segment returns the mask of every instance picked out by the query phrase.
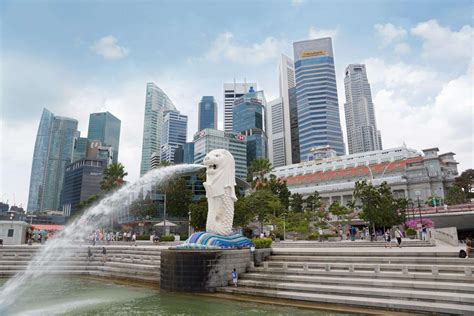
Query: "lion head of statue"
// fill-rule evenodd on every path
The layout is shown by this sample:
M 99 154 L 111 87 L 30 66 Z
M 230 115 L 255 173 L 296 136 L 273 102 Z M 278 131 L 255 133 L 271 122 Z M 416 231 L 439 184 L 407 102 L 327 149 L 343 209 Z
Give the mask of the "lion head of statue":
M 216 191 L 221 191 L 220 188 L 231 187 L 234 191 L 235 181 L 235 162 L 233 157 L 231 153 L 224 149 L 217 149 L 208 153 L 203 160 L 203 164 L 206 168 L 206 184 L 213 187 L 217 189 Z

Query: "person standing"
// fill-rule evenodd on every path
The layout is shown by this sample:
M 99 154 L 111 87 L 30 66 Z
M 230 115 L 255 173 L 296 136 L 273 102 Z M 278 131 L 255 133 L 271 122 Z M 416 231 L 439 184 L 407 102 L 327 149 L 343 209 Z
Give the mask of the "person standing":
M 232 280 L 235 287 L 237 287 L 238 278 L 238 274 L 235 268 L 234 268 L 231 275 L 232 276 Z
M 92 252 L 90 247 L 88 247 L 88 261 L 91 261 L 92 257 Z
M 105 265 L 106 260 L 107 262 L 107 257 L 106 252 L 107 252 L 105 247 L 103 247 L 102 251 L 103 257 L 102 256 L 102 261 Z
M 385 239 L 385 247 L 386 249 L 388 244 L 391 250 L 391 238 L 390 231 L 391 230 L 387 229 L 384 235 Z
M 137 246 L 136 241 L 136 233 L 133 233 L 132 238 L 132 242 L 133 242 L 135 246 Z
M 401 245 L 403 234 L 400 230 L 401 229 L 397 227 L 395 231 L 395 236 L 397 240 L 398 247 L 401 248 Z

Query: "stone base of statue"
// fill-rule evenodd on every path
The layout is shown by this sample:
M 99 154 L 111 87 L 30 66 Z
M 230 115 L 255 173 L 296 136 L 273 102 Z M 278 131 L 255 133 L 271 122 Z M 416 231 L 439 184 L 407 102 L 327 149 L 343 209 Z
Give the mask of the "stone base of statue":
M 176 246 L 176 248 L 181 249 L 231 249 L 235 248 L 239 249 L 252 247 L 253 243 L 249 239 L 245 237 L 240 234 L 234 234 L 226 236 L 221 235 L 212 233 L 204 232 L 196 232 L 189 237 L 183 244 Z
M 240 274 L 246 272 L 252 263 L 252 254 L 251 249 L 179 249 L 173 247 L 169 249 L 161 251 L 160 276 L 160 288 L 164 290 L 184 292 L 215 292 L 217 288 L 229 285 L 232 279 L 231 275 L 234 268 Z

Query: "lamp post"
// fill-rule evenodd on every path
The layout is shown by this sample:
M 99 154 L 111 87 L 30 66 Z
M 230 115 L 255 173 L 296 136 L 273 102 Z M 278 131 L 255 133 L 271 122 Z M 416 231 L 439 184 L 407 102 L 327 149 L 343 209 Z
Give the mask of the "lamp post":
M 416 226 L 419 228 L 420 240 L 422 239 L 422 217 L 421 212 L 420 197 L 421 193 L 420 191 L 416 191 L 415 194 L 417 197 L 418 209 L 419 213 L 419 217 L 420 223 Z
M 166 191 L 164 194 L 164 218 L 163 225 L 164 231 L 164 235 L 167 235 L 166 228 L 166 203 L 167 205 L 166 201 L 167 199 L 166 195 Z
M 191 235 L 191 210 L 189 210 L 188 213 L 188 239 Z

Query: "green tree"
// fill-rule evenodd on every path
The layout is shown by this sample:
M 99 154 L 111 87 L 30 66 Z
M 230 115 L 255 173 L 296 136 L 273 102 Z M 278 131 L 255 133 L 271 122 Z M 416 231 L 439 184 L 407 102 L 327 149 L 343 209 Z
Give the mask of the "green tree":
M 465 202 L 466 198 L 465 194 L 461 188 L 456 185 L 452 186 L 448 190 L 445 200 L 448 205 L 452 205 L 461 204 Z
M 74 212 L 68 220 L 68 221 L 72 221 L 77 218 L 81 217 L 84 213 L 86 209 L 99 202 L 101 197 L 99 195 L 95 194 L 95 195 L 90 196 L 87 200 L 81 201 L 78 205 L 75 212 Z
M 188 216 L 189 206 L 192 201 L 192 194 L 191 190 L 187 187 L 185 179 L 182 177 L 178 177 L 169 181 L 165 187 L 164 190 L 167 196 L 167 213 L 172 216 L 180 218 L 186 217 Z
M 272 170 L 272 167 L 270 161 L 266 158 L 258 158 L 253 161 L 252 162 L 248 169 L 248 175 L 247 180 L 252 183 L 252 186 L 255 187 L 258 182 L 264 182 L 265 176 L 268 173 Z
M 124 166 L 120 163 L 113 163 L 107 167 L 104 171 L 103 178 L 100 184 L 101 190 L 105 193 L 116 190 L 121 187 L 124 183 L 124 177 L 128 175 L 128 173 L 124 171 Z
M 335 201 L 330 205 L 329 210 L 329 212 L 334 215 L 338 216 L 339 221 L 343 224 L 348 224 L 346 223 L 350 222 L 351 217 L 350 219 L 351 210 L 346 207 L 342 205 L 337 201 Z
M 396 199 L 393 195 L 389 187 L 385 181 L 378 187 L 376 187 L 369 183 L 369 184 L 365 181 L 359 181 L 355 183 L 354 197 L 361 201 L 361 207 L 362 211 L 360 217 L 365 220 L 370 222 L 371 225 L 378 227 L 391 227 L 400 224 L 404 221 L 404 210 L 406 207 L 406 199 Z
M 189 209 L 191 213 L 191 221 L 190 223 L 192 227 L 196 230 L 204 231 L 206 226 L 208 207 L 207 199 L 203 197 L 197 203 L 193 203 L 189 205 Z
M 295 194 L 291 194 L 290 203 L 289 201 L 290 209 L 293 212 L 303 212 L 303 206 L 304 202 L 303 197 L 302 195 L 298 193 L 293 193 Z
M 466 200 L 474 197 L 474 192 L 472 192 L 472 190 L 474 183 L 474 169 L 468 169 L 464 171 L 463 171 L 460 176 L 455 179 L 455 185 L 461 189 L 464 192 Z
M 315 191 L 314 193 L 308 196 L 305 200 L 306 207 L 306 211 L 311 211 L 313 212 L 319 209 L 322 205 L 322 203 L 320 195 L 318 191 Z
M 269 178 L 270 178 L 265 187 L 267 187 L 271 190 L 274 195 L 278 196 L 279 199 L 281 203 L 286 210 L 287 208 L 288 210 L 290 201 L 289 200 L 291 193 L 288 188 L 287 183 L 287 181 L 276 177 L 275 175 L 271 174 Z
M 268 222 L 271 217 L 280 216 L 285 210 L 277 196 L 274 195 L 269 189 L 265 189 L 255 191 L 251 194 L 246 197 L 247 203 L 247 207 L 250 208 L 251 217 L 254 218 L 260 222 L 263 231 L 263 223 Z
M 131 204 L 129 208 L 129 210 L 130 214 L 138 218 L 139 219 L 148 219 L 155 218 L 157 215 L 157 206 L 151 199 L 148 195 L 145 199 L 141 198 L 137 199 L 133 202 Z

